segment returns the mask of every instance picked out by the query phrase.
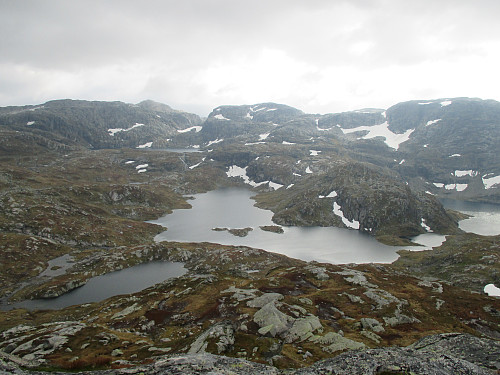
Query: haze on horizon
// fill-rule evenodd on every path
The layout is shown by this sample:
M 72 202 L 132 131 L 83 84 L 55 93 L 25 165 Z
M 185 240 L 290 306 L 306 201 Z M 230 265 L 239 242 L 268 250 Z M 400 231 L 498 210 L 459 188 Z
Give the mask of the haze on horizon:
M 224 104 L 249 104 L 271 101 L 290 105 L 310 113 L 338 112 L 369 107 L 386 108 L 400 101 L 464 96 L 498 100 L 500 53 L 500 2 L 496 0 L 412 0 L 273 0 L 269 1 L 213 0 L 154 0 L 143 2 L 136 0 L 73 0 L 26 0 L 18 1 L 0 0 L 0 106 L 36 104 L 55 99 L 117 100 L 134 103 L 150 99 L 205 116 L 215 107 Z

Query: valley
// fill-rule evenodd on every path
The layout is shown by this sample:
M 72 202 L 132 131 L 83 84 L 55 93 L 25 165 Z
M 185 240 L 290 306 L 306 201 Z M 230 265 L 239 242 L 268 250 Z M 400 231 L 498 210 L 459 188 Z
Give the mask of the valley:
M 457 369 L 455 373 L 493 373 L 499 369 L 500 299 L 484 294 L 485 284 L 500 286 L 500 234 L 483 236 L 461 230 L 458 223 L 468 215 L 442 207 L 441 198 L 500 204 L 500 102 L 463 98 L 400 103 L 386 110 L 372 109 L 320 116 L 275 103 L 217 107 L 204 119 L 149 100 L 135 105 L 118 102 L 52 101 L 39 106 L 0 107 L 0 293 L 5 309 L 0 314 L 0 370 L 11 371 L 133 369 L 154 373 L 150 366 L 181 356 L 183 366 L 199 366 L 197 359 L 217 365 L 225 361 L 243 367 L 276 373 L 293 367 L 297 373 L 320 373 L 319 360 L 338 374 L 338 356 L 366 355 L 365 362 L 395 375 L 417 367 L 402 353 L 392 369 L 383 367 L 385 356 L 396 356 L 389 347 L 414 347 L 422 375 L 432 367 Z M 392 260 L 346 261 L 299 259 L 241 242 L 259 233 L 280 239 L 296 227 L 334 229 L 362 235 L 370 239 L 362 245 L 367 253 L 377 246 L 417 249 L 411 238 L 428 233 L 446 235 L 446 242 L 430 251 L 399 251 Z M 267 219 L 239 225 L 236 218 L 208 229 L 215 235 L 229 236 L 234 242 L 227 244 L 204 240 L 172 240 L 156 220 L 175 211 L 189 211 L 196 194 L 246 188 L 257 206 L 266 210 Z M 96 276 L 156 261 L 181 263 L 187 272 L 136 292 L 54 310 L 7 309 L 9 302 L 61 296 L 83 285 Z M 427 341 L 448 343 L 457 350 L 447 360 L 418 346 Z M 50 260 L 68 254 L 72 259 L 61 272 L 41 278 Z M 185 232 L 198 231 L 193 219 L 183 224 Z M 211 210 L 230 210 L 237 205 L 219 203 Z M 304 242 L 302 253 L 313 253 L 316 244 Z M 472 356 L 474 344 L 483 348 L 483 356 Z M 353 367 L 347 373 L 364 373 Z

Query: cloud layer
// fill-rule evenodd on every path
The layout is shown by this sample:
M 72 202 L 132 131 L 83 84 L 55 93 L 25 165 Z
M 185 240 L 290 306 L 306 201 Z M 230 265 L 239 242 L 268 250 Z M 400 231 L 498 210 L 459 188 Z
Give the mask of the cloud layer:
M 417 1 L 395 0 L 256 0 L 251 2 L 238 0 L 133 1 L 129 0 L 28 0 L 18 1 L 0 0 L 0 75 L 0 105 L 19 105 L 61 98 L 136 102 L 146 99 L 161 101 L 175 107 L 205 115 L 215 106 L 223 104 L 239 104 L 272 101 L 285 103 L 309 112 L 327 113 L 367 107 L 386 107 L 403 100 L 440 97 L 469 96 L 498 99 L 500 55 L 500 24 L 496 19 L 500 11 L 498 0 L 421 0 Z

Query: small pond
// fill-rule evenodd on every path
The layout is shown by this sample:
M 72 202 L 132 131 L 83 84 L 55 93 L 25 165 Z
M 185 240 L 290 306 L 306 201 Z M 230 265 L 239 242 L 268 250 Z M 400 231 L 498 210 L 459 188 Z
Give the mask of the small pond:
M 116 295 L 134 293 L 142 290 L 168 279 L 181 276 L 187 272 L 182 263 L 157 261 L 141 264 L 128 268 L 92 278 L 83 286 L 64 294 L 58 298 L 28 300 L 1 306 L 1 310 L 9 310 L 15 308 L 26 308 L 30 310 L 39 309 L 59 309 L 73 305 L 100 301 Z

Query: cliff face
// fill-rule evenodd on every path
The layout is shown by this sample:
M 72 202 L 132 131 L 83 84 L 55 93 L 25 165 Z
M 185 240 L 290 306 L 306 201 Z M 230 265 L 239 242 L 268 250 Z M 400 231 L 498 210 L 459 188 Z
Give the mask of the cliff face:
M 435 198 L 428 194 L 414 192 L 394 174 L 373 165 L 355 162 L 332 163 L 326 171 L 318 171 L 306 180 L 299 181 L 288 188 L 260 194 L 256 198 L 259 205 L 275 211 L 274 222 L 285 225 L 315 225 L 348 227 L 364 231 L 376 236 L 392 235 L 411 236 L 430 230 L 440 233 L 451 233 L 457 231 L 456 219 L 447 213 Z

